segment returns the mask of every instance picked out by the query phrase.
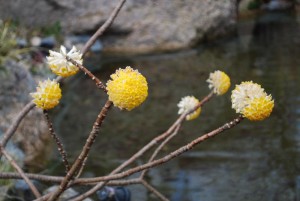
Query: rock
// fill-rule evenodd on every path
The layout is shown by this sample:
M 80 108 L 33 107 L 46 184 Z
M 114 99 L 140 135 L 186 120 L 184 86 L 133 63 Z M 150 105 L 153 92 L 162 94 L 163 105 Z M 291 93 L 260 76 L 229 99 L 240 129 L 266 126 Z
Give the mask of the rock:
M 62 201 L 67 200 L 71 198 L 75 197 L 80 194 L 72 188 L 68 188 L 60 197 L 58 200 L 58 201 Z M 51 187 L 45 190 L 43 194 L 47 194 L 51 192 L 56 191 L 58 188 L 58 186 L 51 186 Z M 92 199 L 88 198 L 86 198 L 82 201 L 92 201 Z
M 40 47 L 46 48 L 49 49 L 55 48 L 54 47 L 56 44 L 56 40 L 54 36 L 51 36 L 47 37 L 41 39 Z
M 89 39 L 92 36 L 86 35 L 69 35 L 71 36 L 66 36 L 64 42 L 65 47 L 66 47 L 71 50 L 72 46 L 76 46 L 78 49 L 82 49 L 84 45 Z M 93 52 L 100 52 L 103 48 L 103 46 L 100 40 L 96 40 L 96 42 L 92 45 L 90 50 Z
M 36 36 L 35 36 L 31 38 L 30 42 L 32 46 L 37 47 L 41 47 L 51 49 L 55 46 L 56 42 L 56 40 L 54 36 L 51 36 L 43 38 Z
M 27 46 L 28 44 L 26 39 L 22 38 L 17 38 L 16 40 L 18 47 L 23 48 Z
M 8 129 L 16 115 L 31 99 L 29 93 L 35 91 L 35 80 L 23 64 L 8 59 L 7 62 L 0 66 L 0 83 L 1 81 L 0 90 L 0 137 Z M 41 110 L 33 109 L 23 120 L 13 137 L 13 141 L 24 151 L 25 155 L 24 163 L 29 166 L 29 169 L 41 169 L 46 160 L 49 155 L 51 146 L 50 145 L 50 136 L 45 122 Z
M 14 186 L 11 187 L 7 193 L 10 197 L 16 197 L 20 199 L 21 200 L 27 201 L 31 201 L 35 199 L 35 197 L 30 188 L 28 184 L 23 180 L 17 180 L 14 185 Z M 40 192 L 43 187 L 42 184 L 36 181 L 32 181 L 33 185 L 37 188 L 38 192 L 39 190 Z
M 35 36 L 30 39 L 30 44 L 34 47 L 39 47 L 41 44 L 41 38 L 37 36 Z
M 236 23 L 236 14 L 237 0 L 203 0 L 199 1 L 189 0 L 185 1 L 179 0 L 166 1 L 148 0 L 128 0 L 125 4 L 109 31 L 105 36 L 101 38 L 104 46 L 104 51 L 115 52 L 125 52 L 140 53 L 181 49 L 193 46 L 202 41 L 214 39 L 217 37 L 226 35 L 234 31 Z M 17 20 L 21 23 L 30 26 L 50 26 L 51 24 L 59 22 L 63 33 L 90 33 L 95 31 L 108 17 L 111 12 L 120 0 L 92 0 L 88 1 L 80 0 L 42 0 L 38 1 L 32 0 L 14 2 L 10 1 L 0 0 L 1 4 L 0 13 L 0 18 L 8 18 Z
M 284 0 L 271 0 L 271 1 L 261 6 L 263 7 L 260 7 L 264 10 L 274 11 L 279 10 L 284 10 L 289 9 L 293 7 L 293 3 L 292 1 Z
M 101 190 L 97 191 L 97 194 L 96 192 L 99 201 L 130 201 L 131 199 L 131 193 L 126 187 L 122 187 L 123 186 L 119 187 L 106 187 Z

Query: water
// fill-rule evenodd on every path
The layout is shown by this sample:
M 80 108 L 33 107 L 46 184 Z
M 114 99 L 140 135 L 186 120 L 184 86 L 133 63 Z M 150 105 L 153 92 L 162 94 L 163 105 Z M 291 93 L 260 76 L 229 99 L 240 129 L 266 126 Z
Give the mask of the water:
M 275 98 L 275 108 L 270 118 L 262 122 L 251 122 L 246 120 L 236 127 L 199 145 L 191 151 L 160 167 L 150 170 L 147 180 L 173 201 L 241 201 L 281 201 L 300 200 L 300 89 L 299 69 L 300 59 L 300 35 L 297 15 L 286 13 L 270 13 L 253 20 L 243 20 L 239 23 L 237 37 L 205 45 L 198 48 L 175 53 L 148 55 L 132 57 L 93 56 L 87 63 L 101 80 L 106 81 L 116 68 L 130 66 L 137 68 L 149 81 L 149 96 L 142 106 L 130 112 L 122 111 L 113 107 L 104 123 L 96 142 L 91 151 L 86 168 L 86 176 L 109 174 L 111 170 L 138 150 L 155 136 L 165 131 L 177 117 L 177 103 L 183 96 L 192 95 L 201 98 L 209 93 L 206 81 L 210 72 L 219 69 L 229 74 L 232 80 L 231 90 L 242 81 L 252 80 L 262 85 Z M 71 158 L 76 158 L 92 126 L 93 122 L 105 101 L 105 93 L 96 89 L 93 82 L 83 75 L 78 75 L 68 81 L 64 86 L 62 104 L 55 116 L 55 124 L 57 131 L 61 136 Z M 161 156 L 189 142 L 199 136 L 221 125 L 237 116 L 231 108 L 230 92 L 223 96 L 215 98 L 205 105 L 200 118 L 184 124 L 178 135 L 164 149 Z M 132 186 L 133 200 L 158 200 L 141 186 Z M 137 163 L 147 160 L 148 155 Z M 56 171 L 63 171 L 58 167 Z

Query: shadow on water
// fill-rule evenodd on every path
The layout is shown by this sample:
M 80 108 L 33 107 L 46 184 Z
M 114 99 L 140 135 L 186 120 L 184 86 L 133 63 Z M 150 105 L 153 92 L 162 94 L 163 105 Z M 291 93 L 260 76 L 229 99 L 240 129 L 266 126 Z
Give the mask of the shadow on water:
M 235 201 L 250 201 L 299 200 L 300 180 L 300 162 L 299 158 L 300 148 L 300 82 L 299 76 L 300 52 L 300 46 L 299 27 L 296 14 L 282 13 L 273 12 L 264 14 L 253 21 L 241 21 L 238 27 L 240 35 L 232 40 L 219 42 L 197 49 L 176 53 L 133 57 L 129 58 L 120 58 L 106 56 L 90 58 L 87 64 L 97 70 L 97 75 L 105 82 L 116 68 L 128 65 L 137 68 L 147 79 L 149 83 L 149 96 L 147 100 L 141 107 L 130 112 L 122 111 L 115 108 L 111 111 L 91 152 L 87 167 L 87 175 L 105 175 L 114 167 L 134 153 L 156 135 L 163 132 L 177 117 L 177 103 L 183 96 L 194 95 L 201 98 L 209 93 L 206 80 L 210 72 L 218 68 L 226 72 L 232 77 L 232 88 L 242 81 L 252 80 L 261 84 L 275 98 L 275 108 L 270 118 L 262 122 L 250 122 L 246 120 L 236 127 L 215 138 L 203 143 L 191 151 L 164 165 L 150 170 L 149 179 L 153 185 L 174 201 L 222 201 L 226 200 Z M 68 151 L 73 158 L 79 153 L 79 149 L 84 143 L 98 112 L 105 101 L 105 97 L 102 91 L 95 90 L 94 84 L 84 76 L 78 75 L 67 83 L 64 87 L 64 94 L 59 114 L 55 114 L 55 123 L 57 131 L 62 137 Z M 204 107 L 201 117 L 196 120 L 185 123 L 178 136 L 168 145 L 164 149 L 164 153 L 170 152 L 202 134 L 215 128 L 236 116 L 230 105 L 230 93 L 223 96 L 215 98 Z M 132 187 L 133 200 L 158 200 L 139 186 Z

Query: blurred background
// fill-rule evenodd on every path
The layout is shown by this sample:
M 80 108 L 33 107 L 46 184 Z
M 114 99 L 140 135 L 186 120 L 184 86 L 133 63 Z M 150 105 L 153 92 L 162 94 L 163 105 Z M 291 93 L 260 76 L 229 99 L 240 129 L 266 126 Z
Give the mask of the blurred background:
M 297 1 L 279 0 L 231 0 L 223 1 L 209 0 L 189 1 L 129 0 L 125 4 L 111 28 L 94 45 L 84 61 L 85 65 L 105 83 L 116 69 L 130 66 L 139 70 L 147 79 L 149 86 L 149 96 L 142 106 L 130 112 L 122 111 L 114 107 L 105 122 L 87 161 L 84 177 L 106 175 L 115 167 L 128 158 L 154 137 L 166 130 L 177 117 L 177 104 L 183 96 L 194 95 L 200 99 L 210 93 L 206 81 L 211 71 L 222 70 L 231 77 L 231 90 L 242 81 L 252 80 L 262 85 L 273 97 L 275 101 L 274 111 L 269 118 L 261 122 L 244 121 L 236 127 L 199 145 L 194 149 L 161 166 L 151 169 L 147 177 L 148 181 L 173 201 L 275 201 L 291 201 L 300 200 L 300 84 L 299 73 L 300 56 L 299 6 Z M 44 0 L 10 1 L 0 0 L 0 136 L 8 128 L 14 116 L 31 99 L 29 95 L 35 88 L 37 81 L 55 77 L 48 68 L 45 59 L 49 49 L 58 49 L 61 43 L 69 48 L 73 45 L 80 48 L 106 19 L 118 1 L 114 0 Z M 81 73 L 62 82 L 63 96 L 60 104 L 51 113 L 56 131 L 64 143 L 70 159 L 76 159 L 98 113 L 106 100 L 105 94 L 95 88 L 94 83 Z M 64 175 L 64 168 L 60 161 L 60 157 L 48 133 L 41 111 L 35 109 L 25 118 L 8 148 L 28 172 L 59 175 Z M 230 92 L 222 96 L 214 98 L 204 106 L 200 117 L 193 121 L 185 123 L 176 137 L 163 149 L 162 156 L 231 120 L 237 116 L 231 107 Z M 25 184 L 19 181 L 15 183 L 7 181 L 1 184 L 5 188 L 2 199 L 14 200 L 4 195 L 16 195 L 28 200 L 24 195 Z M 158 200 L 141 185 L 129 186 L 133 201 Z M 0 171 L 10 171 L 2 160 Z M 148 154 L 134 165 L 146 162 Z M 39 183 L 41 189 L 46 189 L 49 185 Z M 77 191 L 86 190 L 77 187 Z

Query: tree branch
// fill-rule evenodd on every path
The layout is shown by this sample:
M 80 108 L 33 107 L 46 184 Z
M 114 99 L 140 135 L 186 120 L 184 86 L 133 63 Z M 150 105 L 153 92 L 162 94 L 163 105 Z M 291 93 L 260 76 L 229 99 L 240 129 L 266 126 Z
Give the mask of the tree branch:
M 122 7 L 126 1 L 127 0 L 120 0 L 118 4 L 110 15 L 108 19 L 105 22 L 95 33 L 91 38 L 87 41 L 82 50 L 83 55 L 85 55 L 92 45 L 94 44 L 98 37 L 100 37 L 111 25 L 118 14 Z
M 107 90 L 105 86 L 100 80 L 101 79 L 99 79 L 86 68 L 82 65 L 78 63 L 74 60 L 67 56 L 66 55 L 66 60 L 70 62 L 80 69 L 87 75 L 95 82 L 97 87 L 101 89 L 105 92 L 107 92 Z
M 131 157 L 111 172 L 108 176 L 110 176 L 120 171 L 132 163 L 141 156 L 147 151 L 159 142 L 171 135 L 174 130 L 179 125 L 184 121 L 187 115 L 193 112 L 206 103 L 213 97 L 213 92 L 211 92 L 201 100 L 197 106 L 191 110 L 179 116 L 177 120 L 172 124 L 166 132 L 158 136 L 152 140 L 146 145 L 137 152 Z M 95 192 L 103 187 L 107 181 L 105 181 L 99 183 L 91 189 L 75 198 L 73 201 L 79 201 L 95 193 Z
M 83 161 L 88 154 L 90 150 L 90 149 L 94 142 L 99 132 L 101 126 L 106 116 L 108 111 L 111 107 L 112 106 L 112 102 L 111 101 L 107 101 L 98 116 L 93 126 L 93 128 L 80 154 L 65 177 L 61 183 L 59 189 L 50 197 L 49 201 L 57 200 L 66 188 L 73 177 L 74 175 L 78 170 L 81 166 Z
M 29 111 L 35 107 L 35 104 L 32 102 L 30 102 L 26 105 L 25 105 L 23 109 L 19 112 L 14 120 L 3 136 L 2 141 L 1 139 L 0 146 L 2 146 L 4 149 L 7 143 L 13 135 L 17 129 L 19 125 L 23 118 L 27 115 Z M 1 152 L 0 155 L 1 157 Z
M 65 167 L 66 173 L 69 171 L 70 167 L 67 157 L 67 155 L 62 143 L 56 134 L 53 128 L 53 126 L 51 120 L 50 120 L 48 112 L 45 109 L 43 112 L 48 126 L 51 137 L 53 138 L 57 145 L 58 150 L 61 156 Z
M 7 159 L 10 163 L 21 176 L 28 185 L 31 190 L 35 196 L 37 198 L 41 197 L 41 195 L 34 185 L 28 178 L 23 171 L 19 166 L 15 160 L 8 154 L 2 146 L 0 147 L 2 154 L 3 152 L 3 154 Z

